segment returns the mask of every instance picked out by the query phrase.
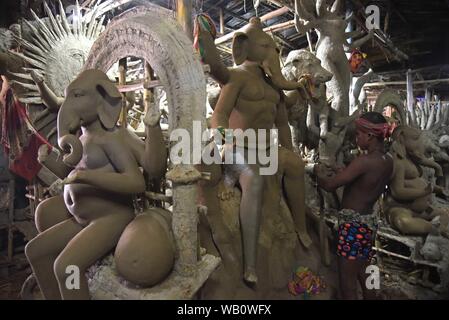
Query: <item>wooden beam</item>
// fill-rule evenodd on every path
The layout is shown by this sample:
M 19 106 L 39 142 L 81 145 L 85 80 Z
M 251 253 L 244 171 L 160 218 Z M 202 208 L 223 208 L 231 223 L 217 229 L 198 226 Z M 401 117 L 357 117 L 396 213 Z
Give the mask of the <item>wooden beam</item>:
M 429 66 L 411 70 L 412 73 L 423 72 L 430 72 L 434 70 L 439 71 L 445 72 L 449 72 L 449 64 L 441 64 L 439 65 Z M 377 75 L 383 75 L 381 76 L 390 75 L 403 74 L 408 71 L 405 69 L 397 69 L 395 70 L 383 72 L 376 72 Z
M 391 81 L 387 82 L 378 82 L 368 83 L 363 86 L 365 87 L 377 87 L 381 86 L 398 85 L 407 85 L 407 81 Z M 449 82 L 449 78 L 445 78 L 443 79 L 421 80 L 417 81 L 412 81 L 412 85 L 423 84 L 445 83 Z
M 149 83 L 154 79 L 152 79 L 153 71 L 149 63 L 144 60 L 143 59 L 144 67 L 144 86 L 143 97 L 145 114 L 148 110 L 150 108 L 153 97 L 153 93 L 152 89 L 148 88 Z
M 409 57 L 403 52 L 396 47 L 389 37 L 387 37 L 385 33 L 380 29 L 374 29 L 374 35 L 373 39 L 378 45 L 381 50 L 384 50 L 383 47 L 387 47 L 391 53 L 395 56 L 398 61 L 404 60 L 408 60 Z M 356 16 L 354 18 L 357 23 L 361 29 L 367 31 L 365 24 L 366 17 L 365 12 L 365 7 L 360 0 L 351 0 L 358 8 L 358 12 L 364 19 L 363 21 Z
M 275 32 L 282 31 L 288 29 L 289 29 L 295 26 L 295 22 L 294 20 L 290 20 L 290 21 L 285 22 L 270 26 L 263 29 L 266 32 Z
M 192 41 L 193 39 L 193 18 L 192 20 L 193 5 L 192 0 L 177 0 L 177 19 L 180 24 L 187 35 Z
M 277 32 L 291 28 L 295 26 L 295 22 L 294 20 L 290 20 L 290 21 L 285 22 L 270 26 L 263 29 L 266 32 Z M 234 31 L 216 39 L 214 44 L 218 45 L 226 42 L 231 40 L 233 38 L 234 34 L 237 31 Z
M 266 1 L 280 7 L 283 7 L 284 5 L 282 2 L 274 0 L 268 0 Z
M 127 59 L 126 57 L 119 60 L 119 85 L 126 85 L 126 77 L 127 63 Z M 126 129 L 127 127 L 127 111 L 126 102 L 127 104 L 126 98 L 124 94 L 122 94 L 122 103 L 120 117 L 119 121 L 122 129 Z
M 407 101 L 406 99 L 408 113 L 409 113 L 411 117 L 410 121 L 411 121 L 412 126 L 417 125 L 417 121 L 416 116 L 414 109 L 415 105 L 415 101 L 413 91 L 413 78 L 412 74 L 411 69 L 408 69 L 406 75 Z
M 280 8 L 266 14 L 260 17 L 260 20 L 263 22 L 274 18 L 285 14 L 289 12 L 290 10 L 289 8 L 284 6 Z
M 117 85 L 117 89 L 122 93 L 146 89 L 149 89 L 162 86 L 161 82 L 158 80 L 145 81 L 143 80 L 137 80 L 136 82 L 125 84 L 121 84 Z
M 146 89 L 150 89 L 163 86 L 160 80 L 151 80 L 147 78 L 145 79 L 140 79 L 130 83 L 126 84 L 120 84 L 116 85 L 117 89 L 122 93 Z M 210 72 L 210 66 L 208 65 L 203 65 L 203 70 L 206 74 Z M 151 67 L 148 65 L 145 66 L 146 74 L 148 74 L 149 75 L 151 71 Z
M 223 10 L 221 7 L 219 10 L 220 26 L 220 34 L 224 35 L 225 33 L 225 28 L 224 15 Z
M 282 15 L 287 13 L 291 10 L 287 7 L 283 5 L 281 8 L 277 9 L 266 14 L 260 17 L 261 22 L 266 22 L 266 21 Z M 215 40 L 215 44 L 218 45 L 231 40 L 234 34 L 237 30 L 234 31 L 223 36 Z M 247 23 L 250 21 L 242 17 L 229 10 L 222 8 L 223 12 L 243 22 Z M 295 49 L 295 46 L 289 41 L 280 35 L 276 35 L 279 39 L 284 44 L 292 49 Z M 274 30 L 270 30 L 266 31 L 264 32 L 274 32 Z M 280 29 L 280 31 L 285 29 Z M 212 6 L 213 7 L 216 5 Z M 270 26 L 273 27 L 275 26 Z

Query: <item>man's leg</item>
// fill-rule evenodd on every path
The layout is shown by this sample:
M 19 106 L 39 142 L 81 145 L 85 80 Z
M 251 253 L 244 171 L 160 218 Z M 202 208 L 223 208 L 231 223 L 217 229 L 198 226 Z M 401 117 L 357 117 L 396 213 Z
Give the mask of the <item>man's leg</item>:
M 89 267 L 113 249 L 117 244 L 124 229 L 134 218 L 134 214 L 132 210 L 122 212 L 115 212 L 97 219 L 93 221 L 76 235 L 67 245 L 57 258 L 54 264 L 55 273 L 63 299 L 66 300 L 70 299 L 75 300 L 88 299 L 90 298 L 87 279 L 85 273 Z M 80 279 L 78 289 L 71 289 L 66 287 L 66 280 L 70 275 L 65 272 L 69 266 L 78 266 Z
M 371 264 L 367 261 L 363 261 L 363 260 L 359 262 L 361 263 L 360 271 L 358 277 L 358 279 L 362 289 L 363 299 L 366 300 L 375 300 L 379 299 L 377 293 L 378 290 L 374 289 L 371 289 L 367 288 L 366 281 L 368 277 L 370 274 L 366 272 L 367 267 Z
M 432 224 L 428 221 L 421 218 L 417 218 L 413 217 L 413 213 L 408 209 L 398 207 L 390 209 L 388 213 L 390 218 L 389 219 L 392 225 L 397 229 L 403 234 L 410 235 L 426 235 L 432 231 Z
M 359 274 L 362 266 L 360 262 L 356 260 L 349 260 L 343 257 L 339 256 L 338 259 L 339 285 L 340 283 L 340 295 L 341 299 L 346 300 L 357 300 L 357 283 Z
M 64 202 L 63 196 L 59 195 L 47 199 L 43 201 L 37 206 L 35 214 L 35 223 L 37 229 L 40 233 L 61 222 L 71 218 L 71 215 L 67 209 Z
M 73 217 L 56 225 L 39 234 L 26 245 L 25 253 L 37 280 L 42 293 L 46 299 L 55 300 L 60 300 L 61 296 L 57 280 L 56 279 L 54 271 L 54 263 L 57 257 L 67 244 L 76 234 L 82 230 L 82 226 L 77 223 Z
M 301 242 L 306 248 L 310 247 L 312 241 L 307 231 L 306 221 L 305 196 L 304 164 L 301 158 L 291 151 L 281 147 L 279 150 L 279 155 L 284 177 L 283 181 L 284 183 L 284 189 L 288 206 L 291 212 L 295 225 L 296 231 Z
M 257 283 L 256 265 L 259 234 L 262 205 L 263 187 L 263 179 L 259 173 L 259 169 L 257 165 L 238 165 L 241 166 L 239 181 L 242 191 L 242 196 L 240 206 L 240 221 L 242 233 L 244 265 L 244 280 L 253 285 Z

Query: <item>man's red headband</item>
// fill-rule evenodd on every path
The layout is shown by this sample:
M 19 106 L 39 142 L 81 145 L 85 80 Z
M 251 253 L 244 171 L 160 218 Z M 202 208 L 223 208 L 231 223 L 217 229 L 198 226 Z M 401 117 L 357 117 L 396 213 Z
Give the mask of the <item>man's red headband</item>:
M 391 134 L 394 127 L 386 123 L 375 124 L 363 118 L 359 118 L 355 120 L 355 122 L 357 128 L 362 130 L 377 137 L 388 138 Z

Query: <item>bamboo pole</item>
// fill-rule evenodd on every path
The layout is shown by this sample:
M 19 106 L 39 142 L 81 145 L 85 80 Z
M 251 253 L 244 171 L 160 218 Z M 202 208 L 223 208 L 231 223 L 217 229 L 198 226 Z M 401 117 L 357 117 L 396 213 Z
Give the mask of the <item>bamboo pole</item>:
M 145 88 L 143 92 L 144 103 L 144 107 L 145 113 L 149 111 L 148 110 L 151 104 L 151 102 L 153 98 L 153 89 L 148 88 L 148 84 L 152 81 L 152 77 L 153 71 L 151 67 L 148 62 L 144 62 L 145 67 L 144 74 L 144 88 Z
M 192 0 L 177 0 L 177 19 L 180 24 L 187 35 L 192 41 L 193 39 L 193 21 L 192 17 L 193 7 Z
M 363 86 L 365 87 L 378 87 L 394 85 L 408 85 L 407 81 L 390 81 L 388 82 L 378 82 L 368 83 Z M 449 78 L 445 78 L 441 79 L 423 80 L 414 81 L 413 80 L 412 85 L 423 84 L 427 84 L 444 83 L 449 82 Z
M 280 16 L 289 12 L 291 10 L 287 7 L 285 6 L 270 12 L 260 17 L 260 20 L 263 22 L 274 18 Z
M 126 85 L 126 77 L 127 59 L 123 58 L 119 60 L 119 85 L 124 86 L 122 85 Z M 127 114 L 126 101 L 125 94 L 122 93 L 122 108 L 119 121 L 120 121 L 121 127 L 126 130 L 127 124 Z
M 220 34 L 223 35 L 225 34 L 225 28 L 224 15 L 223 10 L 221 7 L 219 11 L 220 23 Z
M 280 31 L 291 28 L 295 26 L 295 22 L 294 20 L 290 20 L 290 21 L 285 22 L 264 28 L 265 33 L 266 32 L 271 32 Z M 260 17 L 260 20 L 263 22 L 273 18 L 284 14 L 288 12 L 289 10 L 286 6 L 266 14 Z M 237 30 L 236 30 L 216 39 L 214 44 L 218 45 L 226 42 L 231 40 L 233 37 L 235 32 L 239 31 Z
M 407 90 L 407 109 L 410 115 L 411 115 L 412 125 L 415 126 L 417 122 L 416 121 L 416 117 L 414 107 L 413 83 L 413 80 L 411 70 L 409 69 L 406 74 Z

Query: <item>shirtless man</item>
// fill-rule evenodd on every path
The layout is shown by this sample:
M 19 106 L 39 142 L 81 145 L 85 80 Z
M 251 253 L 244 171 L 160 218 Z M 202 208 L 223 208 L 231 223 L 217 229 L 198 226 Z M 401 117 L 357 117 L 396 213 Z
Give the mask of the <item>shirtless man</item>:
M 369 112 L 362 115 L 356 122 L 357 129 L 356 134 L 356 141 L 360 149 L 367 151 L 367 153 L 356 158 L 345 168 L 332 173 L 330 169 L 319 165 L 314 168 L 317 176 L 319 185 L 327 191 L 332 191 L 344 185 L 342 206 L 338 219 L 339 220 L 337 253 L 338 257 L 341 298 L 346 299 L 357 299 L 357 281 L 359 279 L 365 300 L 373 296 L 365 286 L 366 276 L 365 271 L 373 255 L 372 248 L 377 222 L 377 218 L 372 208 L 380 195 L 384 192 L 393 172 L 393 162 L 390 156 L 385 154 L 383 141 L 389 135 L 389 127 L 385 119 L 380 113 Z
M 282 171 L 283 180 L 287 203 L 291 211 L 299 237 L 305 247 L 310 246 L 311 240 L 306 230 L 305 217 L 304 174 L 304 165 L 302 161 L 293 151 L 290 129 L 288 125 L 287 112 L 283 101 L 281 89 L 290 90 L 301 88 L 303 84 L 294 81 L 290 82 L 283 78 L 280 68 L 278 51 L 272 38 L 264 32 L 259 19 L 253 18 L 245 28 L 234 37 L 233 46 L 233 55 L 237 66 L 231 69 L 225 74 L 229 77 L 223 86 L 211 120 L 211 127 L 221 132 L 226 128 L 244 130 L 249 129 L 260 130 L 266 130 L 266 137 L 270 137 L 270 129 L 277 128 L 279 133 L 279 142 L 282 147 L 275 145 L 266 148 L 279 148 L 279 166 Z M 257 284 L 256 265 L 256 260 L 263 195 L 263 178 L 260 174 L 258 164 L 248 164 L 247 158 L 244 153 L 249 149 L 260 148 L 265 141 L 258 141 L 256 146 L 251 146 L 247 144 L 233 148 L 232 144 L 226 147 L 233 149 L 234 164 L 228 166 L 226 170 L 230 171 L 239 181 L 242 191 L 242 197 L 240 207 L 240 216 L 243 244 L 244 270 L 244 279 L 249 285 Z M 237 159 L 243 160 L 244 164 L 235 164 Z

